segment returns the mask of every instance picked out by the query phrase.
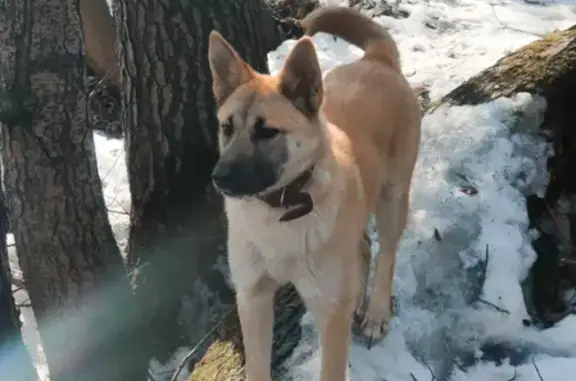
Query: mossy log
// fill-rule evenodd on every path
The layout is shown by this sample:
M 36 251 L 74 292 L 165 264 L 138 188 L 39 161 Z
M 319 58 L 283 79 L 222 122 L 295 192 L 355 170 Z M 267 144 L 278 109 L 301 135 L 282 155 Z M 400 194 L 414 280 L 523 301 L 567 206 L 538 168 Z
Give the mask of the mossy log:
M 235 381 L 244 379 L 244 352 L 241 331 L 238 316 L 235 308 L 232 308 L 226 317 L 220 322 L 219 326 L 215 331 L 213 341 L 202 358 L 193 368 L 188 381 Z M 279 290 L 275 299 L 274 337 L 272 352 L 272 369 L 275 376 L 281 375 L 283 371 L 282 363 L 290 356 L 300 340 L 301 332 L 300 320 L 305 311 L 305 307 L 293 286 L 289 285 Z
M 550 180 L 544 199 L 534 196 L 527 197 L 527 207 L 532 227 L 539 229 L 539 221 L 543 218 L 556 218 L 550 215 L 560 196 L 576 196 L 576 128 L 574 116 L 576 112 L 576 25 L 563 31 L 554 32 L 517 50 L 502 58 L 493 65 L 456 88 L 426 110 L 428 114 L 442 105 L 473 105 L 483 103 L 501 97 L 507 97 L 519 92 L 528 92 L 545 98 L 547 105 L 541 129 L 550 135 L 554 148 L 554 156 L 548 162 Z M 570 285 L 576 286 L 576 248 L 572 247 L 570 258 L 562 258 L 557 246 L 553 242 L 566 240 L 558 228 L 558 233 L 553 237 L 543 232 L 538 240 L 534 241 L 534 248 L 539 255 L 531 271 L 529 293 L 533 310 L 531 311 L 537 320 L 546 325 L 552 324 L 571 311 L 562 298 L 563 290 Z M 572 242 L 576 242 L 576 214 L 567 216 L 572 223 L 570 227 Z
M 557 102 L 564 104 L 575 102 L 576 85 L 576 25 L 566 30 L 551 33 L 541 39 L 537 40 L 502 58 L 493 65 L 467 81 L 453 90 L 440 100 L 433 108 L 446 103 L 458 105 L 475 104 L 483 103 L 504 96 L 509 96 L 518 92 L 528 92 L 538 94 L 546 98 L 549 104 L 554 109 Z

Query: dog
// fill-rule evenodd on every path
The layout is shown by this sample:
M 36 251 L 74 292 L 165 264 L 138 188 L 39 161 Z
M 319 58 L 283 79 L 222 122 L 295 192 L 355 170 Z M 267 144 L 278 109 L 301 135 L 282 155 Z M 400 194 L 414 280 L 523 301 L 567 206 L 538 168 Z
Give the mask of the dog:
M 228 255 L 245 349 L 247 381 L 271 381 L 271 350 L 273 319 L 273 297 L 279 286 L 291 282 L 313 315 L 320 336 L 321 358 L 320 381 L 345 381 L 348 364 L 348 348 L 355 319 L 362 335 L 371 341 L 384 338 L 392 313 L 392 284 L 397 246 L 407 222 L 412 175 L 419 149 L 421 113 L 416 96 L 402 73 L 397 46 L 387 31 L 367 16 L 349 8 L 330 6 L 314 10 L 300 22 L 306 33 L 293 47 L 277 75 L 266 75 L 255 71 L 217 31 L 210 32 L 208 54 L 219 123 L 219 158 L 212 171 L 212 181 L 216 190 L 223 195 L 228 228 Z M 363 49 L 365 55 L 357 61 L 336 67 L 323 79 L 315 48 L 310 37 L 319 32 L 329 33 Z M 372 292 L 369 299 L 366 294 L 370 260 L 370 243 L 366 230 L 372 213 L 376 221 L 380 246 L 375 262 Z

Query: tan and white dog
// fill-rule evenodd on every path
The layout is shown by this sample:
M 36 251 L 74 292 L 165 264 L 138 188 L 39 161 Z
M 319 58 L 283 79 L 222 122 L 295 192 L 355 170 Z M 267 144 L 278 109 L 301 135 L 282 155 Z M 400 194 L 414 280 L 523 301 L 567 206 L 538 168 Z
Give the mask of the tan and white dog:
M 322 32 L 333 34 L 363 49 L 365 53 L 360 60 L 334 68 L 323 81 L 315 49 L 310 37 L 303 37 L 295 44 L 279 73 L 273 76 L 258 73 L 242 60 L 230 44 L 215 30 L 210 34 L 209 57 L 213 78 L 213 89 L 218 108 L 220 157 L 212 173 L 213 184 L 224 195 L 229 234 L 228 241 L 229 260 L 245 347 L 247 380 L 252 381 L 269 381 L 273 316 L 273 296 L 279 285 L 292 282 L 315 317 L 321 344 L 321 381 L 344 381 L 348 365 L 348 349 L 355 310 L 363 334 L 371 340 L 384 337 L 392 314 L 392 285 L 396 249 L 406 223 L 412 174 L 419 147 L 421 112 L 415 94 L 401 71 L 397 46 L 385 29 L 357 11 L 342 7 L 323 7 L 309 14 L 301 23 L 309 36 Z M 371 212 L 376 216 L 380 247 L 376 261 L 373 289 L 368 302 L 364 302 L 369 269 L 369 244 L 364 233 Z

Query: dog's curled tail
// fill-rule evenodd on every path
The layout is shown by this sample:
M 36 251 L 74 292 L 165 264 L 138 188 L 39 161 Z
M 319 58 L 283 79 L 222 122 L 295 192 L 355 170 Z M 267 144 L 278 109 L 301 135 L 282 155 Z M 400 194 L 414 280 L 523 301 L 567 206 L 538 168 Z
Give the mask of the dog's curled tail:
M 353 9 L 341 6 L 325 6 L 316 9 L 307 15 L 300 23 L 304 30 L 306 35 L 311 36 L 319 32 L 328 33 L 344 40 L 364 50 L 366 58 L 380 61 L 397 69 L 400 70 L 400 60 L 397 45 L 389 33 L 384 27 L 367 16 Z

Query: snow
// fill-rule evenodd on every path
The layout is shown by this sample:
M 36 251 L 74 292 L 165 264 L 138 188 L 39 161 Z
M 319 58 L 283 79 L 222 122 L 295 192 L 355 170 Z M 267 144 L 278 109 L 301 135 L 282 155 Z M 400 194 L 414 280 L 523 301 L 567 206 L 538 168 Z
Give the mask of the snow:
M 528 317 L 521 286 L 536 256 L 530 245 L 535 233 L 529 231 L 524 195 L 542 193 L 547 181 L 543 164 L 552 149 L 534 132 L 538 125 L 522 115 L 541 116 L 546 103 L 524 93 L 509 99 L 502 99 L 474 107 L 441 108 L 424 118 L 420 154 L 414 175 L 410 219 L 399 249 L 394 284 L 397 310 L 387 337 L 370 350 L 355 341 L 350 346 L 349 380 L 356 381 L 448 380 L 452 381 L 519 380 L 543 380 L 572 380 L 576 371 L 576 315 L 568 316 L 553 327 L 542 331 L 524 325 L 522 320 Z M 523 0 L 403 0 L 399 6 L 410 13 L 409 18 L 397 19 L 383 16 L 376 19 L 387 26 L 399 45 L 405 74 L 413 85 L 428 87 L 432 102 L 508 53 L 554 30 L 564 29 L 576 23 L 576 1 L 539 0 L 539 5 L 526 4 Z M 130 203 L 123 142 L 95 133 L 99 169 L 112 226 L 121 248 L 126 245 Z M 317 335 L 311 315 L 303 316 L 303 334 L 299 346 L 288 361 L 286 380 L 317 380 L 320 365 Z M 360 50 L 330 36 L 319 34 L 313 38 L 324 71 L 362 56 Z M 287 41 L 268 56 L 271 72 L 277 71 L 295 41 Z M 186 352 L 181 350 L 165 367 L 155 362 L 152 367 L 165 374 Z M 25 313 L 26 340 L 34 343 L 33 318 Z M 488 360 L 499 350 L 507 350 L 510 356 L 502 362 Z M 479 192 L 471 196 L 462 192 L 462 187 L 472 187 Z

